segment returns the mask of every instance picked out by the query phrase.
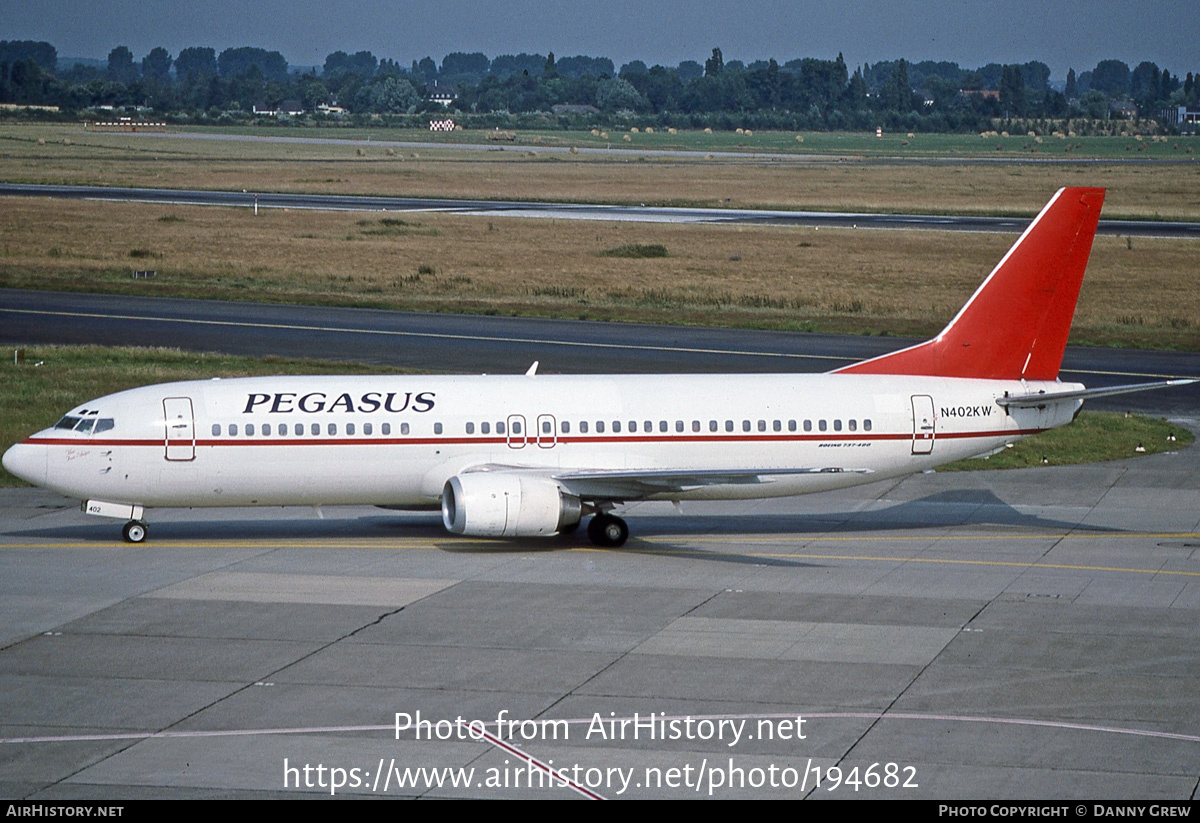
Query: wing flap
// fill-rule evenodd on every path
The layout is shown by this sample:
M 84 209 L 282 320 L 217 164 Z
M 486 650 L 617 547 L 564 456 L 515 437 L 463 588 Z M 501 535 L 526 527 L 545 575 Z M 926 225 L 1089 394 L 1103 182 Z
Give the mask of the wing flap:
M 864 474 L 874 473 L 871 468 L 818 467 L 763 468 L 739 470 L 716 469 L 672 470 L 573 470 L 552 474 L 553 478 L 581 497 L 592 498 L 632 499 L 649 495 L 689 491 L 705 487 L 725 485 L 757 485 L 771 483 L 783 478 L 817 474 L 845 473 Z

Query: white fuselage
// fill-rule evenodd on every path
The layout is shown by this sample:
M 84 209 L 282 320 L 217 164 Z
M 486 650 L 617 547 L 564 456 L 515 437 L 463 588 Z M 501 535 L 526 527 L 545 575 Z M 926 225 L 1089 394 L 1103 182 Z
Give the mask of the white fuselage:
M 1001 408 L 996 397 L 1078 388 L 1059 383 L 878 375 L 747 375 L 639 376 L 282 376 L 173 383 L 134 389 L 91 401 L 67 416 L 97 423 L 44 430 L 6 453 L 5 466 L 24 479 L 73 497 L 142 506 L 364 505 L 421 506 L 436 504 L 448 479 L 482 465 L 490 470 L 762 471 L 795 469 L 809 472 L 771 476 L 760 483 L 709 484 L 640 496 L 646 499 L 723 499 L 785 496 L 832 489 L 915 472 L 996 449 L 1027 435 L 1068 423 L 1081 405 L 1080 400 L 1057 400 L 1042 408 Z

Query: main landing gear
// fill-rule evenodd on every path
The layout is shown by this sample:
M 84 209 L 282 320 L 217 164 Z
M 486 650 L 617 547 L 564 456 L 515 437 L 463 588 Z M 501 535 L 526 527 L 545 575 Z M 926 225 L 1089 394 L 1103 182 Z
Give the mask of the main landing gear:
M 593 516 L 587 527 L 588 536 L 593 544 L 605 547 L 619 547 L 625 543 L 629 534 L 628 526 L 622 518 L 606 513 L 600 513 Z
M 127 542 L 136 544 L 144 541 L 147 535 L 147 527 L 144 522 L 136 520 L 131 520 L 124 525 L 122 532 L 123 537 Z

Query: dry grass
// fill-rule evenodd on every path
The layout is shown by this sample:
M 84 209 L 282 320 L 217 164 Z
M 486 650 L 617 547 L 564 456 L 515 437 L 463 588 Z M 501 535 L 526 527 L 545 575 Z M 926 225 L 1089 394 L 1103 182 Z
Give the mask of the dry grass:
M 468 217 L 443 214 L 374 215 L 362 213 L 264 210 L 256 218 L 246 209 L 159 206 L 11 198 L 0 215 L 0 282 L 2 286 L 482 312 L 921 335 L 935 332 L 960 307 L 1015 238 L 1010 235 L 915 231 L 821 230 L 787 227 L 628 224 Z M 1076 319 L 1076 341 L 1200 348 L 1200 288 L 1196 287 L 1196 241 L 1135 239 L 1098 238 Z M 599 252 L 625 245 L 663 245 L 670 257 L 641 259 L 602 257 Z M 134 268 L 158 270 L 154 280 L 130 280 Z
M 505 151 L 425 150 L 388 155 L 386 148 L 367 146 L 359 157 L 358 146 L 207 141 L 82 132 L 79 126 L 60 125 L 0 126 L 0 146 L 6 155 L 2 174 L 8 181 L 238 190 L 656 204 L 793 209 L 1012 214 L 1034 215 L 1057 188 L 1067 185 L 1099 185 L 1109 189 L 1104 216 L 1200 221 L 1200 166 L 1119 164 L 925 165 L 798 160 L 780 161 L 682 159 L 549 154 L 526 150 Z

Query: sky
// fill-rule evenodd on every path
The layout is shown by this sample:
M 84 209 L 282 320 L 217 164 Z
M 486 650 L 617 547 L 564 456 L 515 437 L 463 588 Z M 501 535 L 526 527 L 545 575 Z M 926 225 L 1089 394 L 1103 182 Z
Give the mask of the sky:
M 0 40 L 48 40 L 61 57 L 105 57 L 114 46 L 128 46 L 137 60 L 158 45 L 175 55 L 188 46 L 253 46 L 280 51 L 291 65 L 321 65 L 329 52 L 368 50 L 406 65 L 427 55 L 437 60 L 453 51 L 482 52 L 489 56 L 523 52 L 610 57 L 617 67 L 633 59 L 672 66 L 689 59 L 702 63 L 719 46 L 726 60 L 833 58 L 841 51 L 850 66 L 898 58 L 954 61 L 964 68 L 1039 60 L 1049 65 L 1054 80 L 1064 80 L 1068 67 L 1082 73 L 1104 59 L 1121 59 L 1131 66 L 1148 59 L 1180 76 L 1199 69 L 1200 13 L 1185 0 L 992 0 L 941 0 L 877 2 L 858 0 L 591 0 L 440 0 L 436 3 L 407 0 L 98 0 L 0 0 Z

